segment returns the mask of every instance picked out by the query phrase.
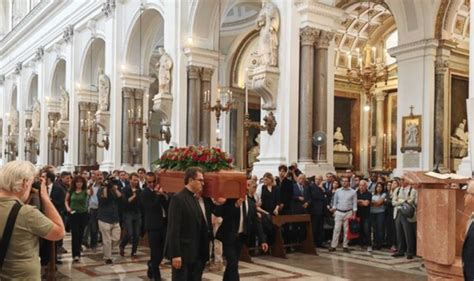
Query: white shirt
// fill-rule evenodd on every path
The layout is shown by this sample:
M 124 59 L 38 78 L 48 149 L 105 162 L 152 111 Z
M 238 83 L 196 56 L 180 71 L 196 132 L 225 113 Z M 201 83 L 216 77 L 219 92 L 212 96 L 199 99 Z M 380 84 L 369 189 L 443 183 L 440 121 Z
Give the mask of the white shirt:
M 47 186 L 47 189 L 49 197 L 50 197 L 53 185 L 52 182 L 51 184 Z
M 240 207 L 240 219 L 238 233 L 243 233 L 244 229 L 244 218 L 243 209 L 244 203 L 246 208 L 246 214 L 244 215 L 248 215 L 248 205 L 247 198 L 245 198 L 245 202 L 244 200 Z
M 203 214 L 204 218 L 207 224 L 208 222 L 207 223 L 206 211 L 204 201 L 202 197 L 199 197 L 198 199 L 199 205 Z

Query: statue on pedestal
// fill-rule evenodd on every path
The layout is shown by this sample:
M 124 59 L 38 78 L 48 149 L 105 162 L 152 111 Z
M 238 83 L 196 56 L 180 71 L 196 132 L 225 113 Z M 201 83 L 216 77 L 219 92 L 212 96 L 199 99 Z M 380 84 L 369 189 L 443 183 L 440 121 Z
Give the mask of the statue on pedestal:
M 333 137 L 334 139 L 334 151 L 349 151 L 349 150 L 343 141 L 344 139 L 342 132 L 341 127 L 337 127 Z
M 272 2 L 268 2 L 263 4 L 263 6 L 257 18 L 257 28 L 260 32 L 258 46 L 258 51 L 253 54 L 256 58 L 255 66 L 272 66 L 276 67 L 278 64 L 278 49 L 279 41 L 278 36 L 280 21 L 279 13 L 277 8 Z
M 257 156 L 258 157 L 260 153 L 260 134 L 259 134 L 254 138 L 254 142 L 255 144 L 248 152 L 248 165 L 249 167 L 253 167 L 253 163 L 258 162 Z
M 173 66 L 173 62 L 170 56 L 165 52 L 164 48 L 160 47 L 158 50 L 158 52 L 160 56 L 159 60 L 156 65 L 156 69 L 157 73 L 159 88 L 158 94 L 163 94 L 167 93 L 168 94 L 170 93 L 171 83 L 171 70 Z
M 103 69 L 99 67 L 98 71 L 99 77 L 99 84 L 98 91 L 99 101 L 98 99 L 99 107 L 99 111 L 104 112 L 108 111 L 109 109 L 110 86 L 110 81 L 109 77 L 105 74 Z
M 19 114 L 18 110 L 14 109 L 13 109 L 10 114 L 10 134 L 18 134 L 19 130 Z
M 34 129 L 39 129 L 40 127 L 40 112 L 41 108 L 38 99 L 35 99 L 32 112 L 32 124 L 31 128 Z
M 67 121 L 69 116 L 69 95 L 68 93 L 62 85 L 60 88 L 61 92 L 60 97 L 60 119 L 64 121 Z
M 458 126 L 455 130 L 453 136 L 451 136 L 451 156 L 455 158 L 462 158 L 467 156 L 468 152 L 468 132 L 466 132 L 465 128 L 467 123 L 466 119 L 463 119 L 463 120 Z

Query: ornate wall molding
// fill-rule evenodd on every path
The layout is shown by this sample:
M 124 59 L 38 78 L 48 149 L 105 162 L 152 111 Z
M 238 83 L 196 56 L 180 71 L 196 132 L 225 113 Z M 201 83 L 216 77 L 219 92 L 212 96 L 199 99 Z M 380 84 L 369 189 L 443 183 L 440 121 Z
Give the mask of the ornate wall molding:
M 102 5 L 102 10 L 101 10 L 104 14 L 107 17 L 111 16 L 116 7 L 116 1 L 114 0 L 106 0 Z
M 63 35 L 63 40 L 67 43 L 71 41 L 73 37 L 74 33 L 74 29 L 73 25 L 68 25 L 64 28 Z

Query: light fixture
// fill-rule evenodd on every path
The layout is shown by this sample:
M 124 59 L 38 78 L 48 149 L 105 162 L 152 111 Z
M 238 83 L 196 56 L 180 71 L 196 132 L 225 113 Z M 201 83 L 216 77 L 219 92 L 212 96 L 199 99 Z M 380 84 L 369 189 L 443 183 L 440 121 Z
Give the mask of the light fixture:
M 378 62 L 377 55 L 377 48 L 374 46 L 371 47 L 367 45 L 362 56 L 360 53 L 360 49 L 356 48 L 357 65 L 354 70 L 352 67 L 352 52 L 347 53 L 348 60 L 347 61 L 347 71 L 346 75 L 349 82 L 361 85 L 368 101 L 371 90 L 379 82 L 384 81 L 386 86 L 388 79 L 388 68 L 385 64 L 384 51 L 380 62 Z M 371 25 L 371 11 L 377 4 L 372 5 L 368 1 L 369 8 L 367 12 L 368 29 Z M 364 107 L 364 111 L 369 111 L 370 107 L 367 101 Z M 364 2 L 360 4 L 362 8 Z
M 233 98 L 233 94 L 230 88 L 220 86 L 220 57 L 218 60 L 218 64 L 217 68 L 218 78 L 217 97 L 215 105 L 211 105 L 212 95 L 212 91 L 208 90 L 203 93 L 204 96 L 203 103 L 204 110 L 210 111 L 215 113 L 217 124 L 219 126 L 220 117 L 222 112 L 229 112 L 233 108 L 234 102 Z M 221 30 L 220 26 L 221 22 L 221 3 L 219 0 L 218 10 L 219 8 L 219 14 L 218 21 L 219 27 L 218 50 L 220 56 L 220 44 Z
M 370 106 L 366 101 L 366 104 L 364 106 L 364 111 L 366 112 L 370 111 Z

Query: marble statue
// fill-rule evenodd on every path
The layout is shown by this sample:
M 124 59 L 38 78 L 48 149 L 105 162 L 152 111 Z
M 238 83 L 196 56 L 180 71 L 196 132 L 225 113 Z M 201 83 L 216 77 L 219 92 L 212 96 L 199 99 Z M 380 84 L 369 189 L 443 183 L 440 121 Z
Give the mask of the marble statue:
M 60 88 L 61 92 L 60 99 L 60 119 L 64 121 L 68 120 L 69 114 L 69 95 L 68 93 L 62 85 Z
M 164 48 L 160 47 L 158 50 L 158 52 L 160 56 L 159 60 L 156 65 L 157 74 L 159 86 L 159 89 L 158 94 L 161 94 L 170 93 L 171 83 L 171 70 L 173 66 L 173 62 L 170 56 L 165 52 Z
M 256 63 L 257 66 L 272 66 L 276 67 L 278 64 L 278 52 L 279 40 L 278 36 L 280 21 L 279 13 L 277 8 L 272 2 L 268 2 L 263 4 L 263 6 L 257 18 L 257 28 L 260 32 L 259 36 L 258 49 L 254 55 L 257 58 Z
M 260 134 L 258 134 L 255 138 L 254 140 L 256 144 L 248 151 L 248 165 L 249 167 L 253 167 L 253 163 L 258 162 L 257 156 L 258 157 L 260 153 Z
M 98 72 L 99 76 L 99 83 L 98 94 L 99 98 L 98 102 L 99 107 L 99 111 L 104 112 L 108 111 L 109 109 L 110 88 L 110 81 L 109 77 L 105 74 L 103 69 L 99 68 Z
M 32 112 L 32 124 L 31 128 L 34 129 L 39 129 L 40 127 L 40 110 L 41 110 L 39 101 L 37 100 L 39 99 L 35 99 Z
M 14 109 L 13 109 L 10 114 L 10 134 L 18 134 L 19 130 L 19 114 L 18 110 Z
M 334 151 L 349 151 L 349 150 L 343 141 L 344 139 L 342 132 L 341 127 L 337 127 L 335 132 L 334 133 Z
M 463 120 L 458 126 L 455 130 L 453 136 L 451 136 L 451 156 L 455 158 L 462 158 L 467 156 L 468 152 L 468 133 L 465 129 L 466 125 L 466 119 L 463 119 Z
M 419 134 L 417 125 L 413 122 L 409 122 L 406 128 L 406 133 L 405 131 L 406 137 L 406 146 L 411 146 L 415 147 L 419 145 L 418 142 L 418 134 Z

